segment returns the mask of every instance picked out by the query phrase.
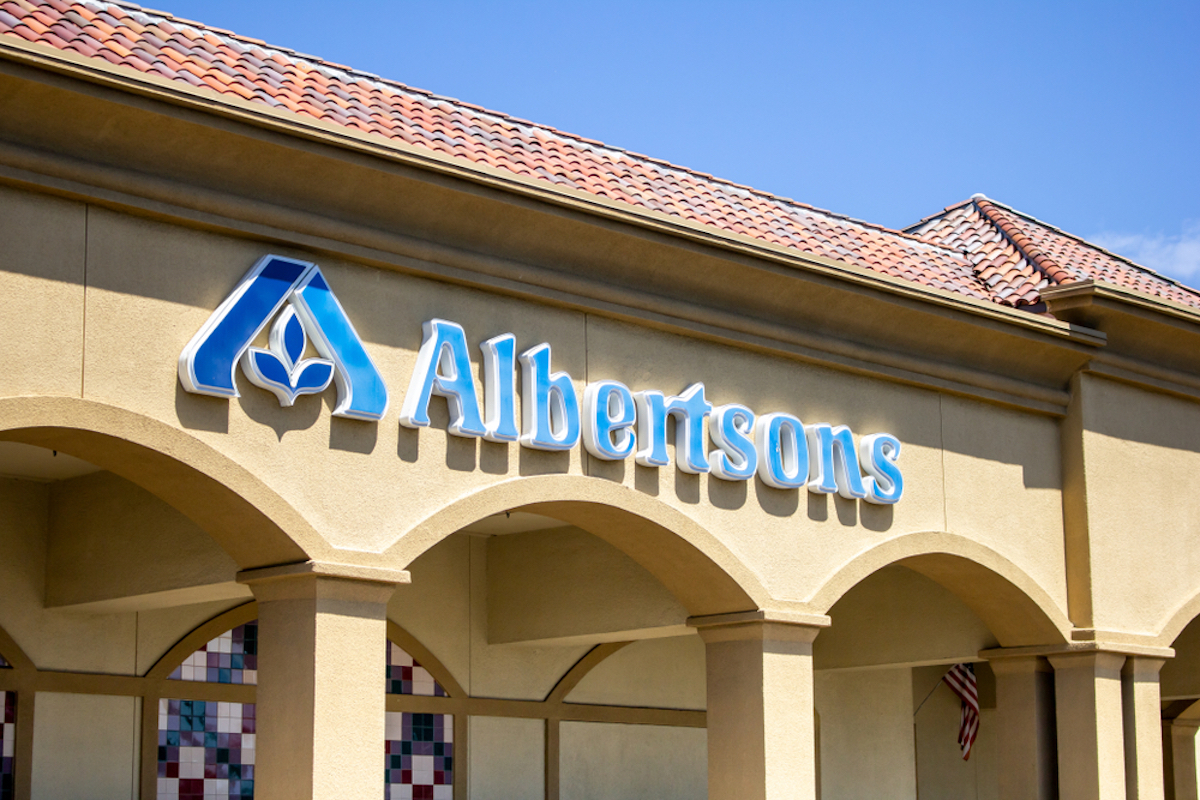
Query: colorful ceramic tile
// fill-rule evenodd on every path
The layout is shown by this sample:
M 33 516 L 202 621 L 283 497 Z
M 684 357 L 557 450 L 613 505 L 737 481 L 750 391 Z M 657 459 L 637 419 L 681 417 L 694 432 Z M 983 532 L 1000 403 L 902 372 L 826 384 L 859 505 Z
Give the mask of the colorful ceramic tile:
M 17 696 L 15 692 L 0 692 L 0 707 L 2 711 L 0 718 L 0 800 L 11 800 L 14 796 L 14 771 L 16 708 Z
M 453 715 L 447 715 L 388 712 L 386 720 L 385 800 L 453 800 Z
M 388 642 L 388 653 L 386 689 L 387 694 L 395 694 L 444 697 L 448 696 L 443 687 L 433 678 L 431 674 L 405 651 L 394 643 Z
M 250 704 L 162 699 L 159 703 L 159 734 L 157 795 L 160 800 L 232 800 L 253 797 L 256 729 L 255 704 Z
M 257 621 L 252 621 L 235 628 L 213 639 L 189 656 L 168 678 L 175 680 L 193 681 L 228 684 L 257 684 Z

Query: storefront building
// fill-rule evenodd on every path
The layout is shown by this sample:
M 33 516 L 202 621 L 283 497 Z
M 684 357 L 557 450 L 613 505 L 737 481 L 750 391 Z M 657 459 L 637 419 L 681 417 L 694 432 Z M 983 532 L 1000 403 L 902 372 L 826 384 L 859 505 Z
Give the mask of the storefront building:
M 1200 688 L 1200 501 L 1189 480 L 1200 473 L 1200 294 L 980 195 L 898 233 L 126 3 L 0 0 L 0 474 L 0 798 L 521 799 L 1195 798 Z M 979 680 L 980 730 L 969 761 L 956 744 L 961 702 L 938 681 L 956 663 L 971 663 Z

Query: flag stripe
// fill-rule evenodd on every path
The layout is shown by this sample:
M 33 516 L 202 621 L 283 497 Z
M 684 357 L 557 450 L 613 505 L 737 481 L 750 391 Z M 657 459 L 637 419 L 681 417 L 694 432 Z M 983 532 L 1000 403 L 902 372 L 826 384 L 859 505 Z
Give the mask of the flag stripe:
M 973 667 L 968 664 L 956 664 L 943 676 L 943 680 L 961 700 L 960 721 L 958 740 L 964 760 L 969 759 L 971 749 L 978 733 L 980 721 L 980 711 L 977 682 Z

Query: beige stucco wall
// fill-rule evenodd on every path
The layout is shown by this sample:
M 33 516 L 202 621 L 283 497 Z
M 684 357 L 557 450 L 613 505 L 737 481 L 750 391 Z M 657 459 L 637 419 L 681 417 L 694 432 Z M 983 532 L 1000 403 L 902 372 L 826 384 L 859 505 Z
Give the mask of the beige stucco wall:
M 545 796 L 544 772 L 545 742 L 544 721 L 538 720 L 472 716 L 469 721 L 469 748 L 470 796 L 473 800 L 539 800 Z
M 845 594 L 830 611 L 832 626 L 818 636 L 813 645 L 816 669 L 846 668 L 893 664 L 943 663 L 974 659 L 979 650 L 996 646 L 995 638 L 980 619 L 951 592 L 929 579 L 901 566 L 891 566 L 874 573 Z
M 911 669 L 905 668 L 841 672 L 818 672 L 815 676 L 815 701 L 820 720 L 820 783 L 822 800 L 859 800 L 866 797 L 886 797 L 893 800 L 916 800 L 916 786 Z
M 561 800 L 637 800 L 641 798 L 659 798 L 663 800 L 702 800 L 707 797 L 706 776 L 706 732 L 702 729 L 572 722 L 562 724 Z
M 580 529 L 571 526 L 491 537 L 488 541 L 488 640 L 497 643 L 558 639 L 596 641 L 598 636 L 615 641 L 648 635 L 686 632 L 687 610 L 656 578 L 617 548 Z
M 451 537 L 430 550 L 411 565 L 412 583 L 397 590 L 389 605 L 389 616 L 421 641 L 451 672 L 471 696 L 531 700 L 543 700 L 566 671 L 588 651 L 589 645 L 549 646 L 504 644 L 492 645 L 488 638 L 488 538 L 463 534 Z
M 45 484 L 3 478 L 0 482 L 0 623 L 39 668 L 126 674 L 133 674 L 137 617 L 134 613 L 97 615 L 73 613 L 44 608 L 47 541 L 49 487 Z
M 251 599 L 249 589 L 235 583 L 236 563 L 201 529 L 175 509 L 134 484 L 108 472 L 99 472 L 51 484 L 46 597 L 47 606 L 66 606 L 86 603 L 106 609 L 113 607 L 152 607 L 170 604 L 187 604 L 216 599 Z M 128 598 L 124 603 L 113 599 Z
M 1065 609 L 1055 423 L 1048 418 L 862 376 L 655 331 L 643 327 L 353 264 L 325 253 L 318 260 L 392 391 L 392 411 L 378 425 L 330 418 L 331 395 L 300 398 L 292 409 L 280 409 L 274 397 L 239 380 L 244 395 L 232 401 L 188 395 L 179 386 L 174 367 L 180 350 L 258 257 L 269 251 L 306 257 L 301 250 L 182 228 L 94 207 L 87 211 L 86 270 L 81 247 L 58 256 L 54 270 L 30 255 L 5 264 L 4 284 L 18 290 L 29 274 L 79 293 L 73 277 L 86 271 L 86 337 L 82 357 L 82 397 L 131 410 L 185 431 L 253 474 L 334 547 L 325 556 L 355 560 L 354 551 L 380 551 L 451 504 L 486 486 L 546 473 L 592 474 L 689 517 L 715 536 L 750 582 L 762 582 L 775 604 L 801 605 L 833 580 L 827 600 L 852 586 L 837 577 L 845 564 L 889 539 L 917 532 L 946 530 L 993 549 L 1044 590 L 1049 603 Z M 802 492 L 769 489 L 757 481 L 734 483 L 683 474 L 672 467 L 656 470 L 584 458 L 580 447 L 567 454 L 550 454 L 446 436 L 444 402 L 434 399 L 432 428 L 413 432 L 398 425 L 395 417 L 415 361 L 422 323 L 435 316 L 463 322 L 471 346 L 496 333 L 513 331 L 521 349 L 544 341 L 553 344 L 555 369 L 570 371 L 578 387 L 601 378 L 621 379 L 632 388 L 676 392 L 703 380 L 712 403 L 743 402 L 761 413 L 783 409 L 806 420 L 848 424 L 860 435 L 886 429 L 904 442 L 905 499 L 896 507 L 880 507 Z M 80 215 L 79 207 L 9 191 L 4 202 L 30 219 L 13 237 L 38 242 L 59 222 L 45 210 Z M 45 329 L 31 305 L 6 324 Z M 78 351 L 78 341 L 63 327 L 52 348 Z M 12 392 L 49 391 L 30 378 Z M 494 496 L 480 513 L 503 509 L 503 492 Z M 331 475 L 354 477 L 352 493 Z M 424 547 L 397 550 L 405 561 Z
M 706 706 L 706 682 L 705 649 L 700 636 L 694 635 L 638 641 L 620 650 L 591 670 L 567 697 L 568 702 L 703 710 Z
M 1160 672 L 1161 694 L 1164 699 L 1177 699 L 1193 697 L 1200 697 L 1200 621 L 1192 621 L 1171 645 L 1175 651 L 1175 657 L 1167 661 Z
M 135 759 L 139 725 L 139 702 L 136 698 L 46 693 L 38 693 L 34 720 L 33 793 L 34 800 L 136 800 L 137 781 Z
M 1174 617 L 1176 610 L 1200 594 L 1200 549 L 1196 546 L 1200 529 L 1200 497 L 1188 490 L 1189 478 L 1200 470 L 1200 404 L 1094 376 L 1083 376 L 1082 395 L 1087 488 L 1087 517 L 1091 548 L 1090 566 L 1095 628 L 1155 634 Z
M 5 367 L 0 376 L 0 392 L 4 395 L 35 394 L 78 395 L 81 389 L 81 359 L 77 358 L 82 344 L 84 320 L 84 265 L 87 207 L 82 204 L 0 186 L 0 242 L 5 242 L 0 262 L 5 301 L 0 306 L 0 330 L 7 331 Z

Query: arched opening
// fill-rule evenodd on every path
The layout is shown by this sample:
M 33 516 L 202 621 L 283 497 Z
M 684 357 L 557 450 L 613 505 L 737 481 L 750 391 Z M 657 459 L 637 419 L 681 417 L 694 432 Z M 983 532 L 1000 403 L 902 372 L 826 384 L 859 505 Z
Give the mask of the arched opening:
M 0 622 L 13 638 L 0 637 L 0 653 L 11 665 L 0 678 L 17 696 L 12 779 L 17 800 L 33 796 L 138 795 L 139 732 L 158 720 L 142 718 L 156 707 L 138 705 L 147 692 L 145 672 L 183 631 L 249 598 L 249 591 L 235 581 L 238 569 L 320 557 L 325 547 L 310 526 L 258 478 L 193 435 L 142 415 L 99 403 L 69 398 L 22 397 L 0 399 Z M 105 731 L 82 741 L 80 731 Z M 141 763 L 153 763 L 154 752 L 141 754 Z
M 826 610 L 833 624 L 814 641 L 815 694 L 820 723 L 820 769 L 822 797 L 954 798 L 999 796 L 999 759 L 996 675 L 980 652 L 1001 646 L 1054 645 L 1065 643 L 1066 618 L 1042 588 L 1010 562 L 977 545 L 945 533 L 905 536 L 865 553 L 839 571 L 815 597 L 815 605 Z M 957 664 L 973 683 L 978 709 L 968 754 L 959 739 L 963 726 L 963 701 L 946 675 Z
M 696 797 L 706 791 L 705 656 L 703 643 L 687 624 L 689 615 L 757 609 L 763 590 L 754 579 L 745 586 L 720 564 L 734 558 L 712 536 L 668 507 L 596 481 L 535 478 L 481 493 L 446 509 L 398 542 L 392 553 L 404 552 L 413 583 L 396 589 L 388 614 L 432 651 L 466 692 L 469 783 L 501 796 L 559 797 L 562 786 L 574 795 Z
M 1164 789 L 1167 800 L 1196 797 L 1200 792 L 1200 777 L 1198 767 L 1200 760 L 1200 736 L 1196 736 L 1200 728 L 1200 594 L 1176 611 L 1159 636 L 1159 642 L 1174 649 L 1176 655 L 1164 664 L 1159 675 L 1164 759 Z
M 580 476 L 551 475 L 520 478 L 495 485 L 456 501 L 399 537 L 385 555 L 397 563 L 408 564 L 440 541 L 484 519 L 519 512 L 556 520 L 595 536 L 614 547 L 654 576 L 693 616 L 754 610 L 768 605 L 768 593 L 759 580 L 724 543 L 693 520 L 663 502 L 621 485 Z
M 190 519 L 216 541 L 241 569 L 321 558 L 330 548 L 309 523 L 251 472 L 188 433 L 148 417 L 113 406 L 74 398 L 48 397 L 0 398 L 0 441 L 18 442 L 70 455 L 123 478 L 149 492 Z

